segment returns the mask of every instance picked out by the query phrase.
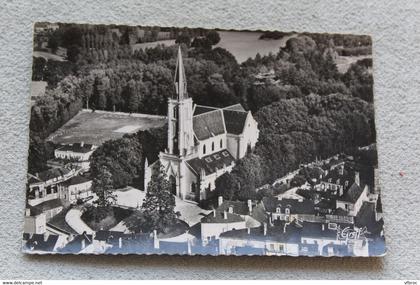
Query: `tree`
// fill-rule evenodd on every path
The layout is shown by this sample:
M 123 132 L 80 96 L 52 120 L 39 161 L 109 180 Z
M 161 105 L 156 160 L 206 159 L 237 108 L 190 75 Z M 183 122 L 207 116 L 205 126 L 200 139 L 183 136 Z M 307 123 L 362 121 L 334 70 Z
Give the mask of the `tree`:
M 96 194 L 98 198 L 96 202 L 99 208 L 107 208 L 111 206 L 116 200 L 116 196 L 113 192 L 113 186 L 112 175 L 107 166 L 100 167 L 99 173 L 93 178 L 92 189 Z
M 178 33 L 177 39 L 176 37 L 175 43 L 180 44 L 185 44 L 188 48 L 191 44 L 191 37 L 187 34 L 189 33 L 183 32 L 179 34 Z
M 171 193 L 171 186 L 166 174 L 159 160 L 153 165 L 153 167 L 151 180 L 148 185 L 146 197 L 141 207 L 141 211 L 130 217 L 126 222 L 127 227 L 134 232 L 149 232 L 156 230 L 159 232 L 166 232 L 168 228 L 176 222 L 177 216 L 174 210 L 175 206 L 175 198 Z
M 216 45 L 220 40 L 220 36 L 218 32 L 214 30 L 212 30 L 207 33 L 206 37 L 211 45 Z

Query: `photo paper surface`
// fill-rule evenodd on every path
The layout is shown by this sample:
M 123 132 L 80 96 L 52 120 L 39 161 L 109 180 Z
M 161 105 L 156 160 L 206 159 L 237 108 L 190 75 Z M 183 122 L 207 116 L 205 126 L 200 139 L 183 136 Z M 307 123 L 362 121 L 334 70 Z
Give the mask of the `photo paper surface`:
M 34 28 L 29 151 L 23 241 L 23 252 L 33 254 L 136 254 L 318 256 L 382 256 L 386 252 L 378 169 L 374 109 L 371 37 L 365 35 L 323 34 L 270 31 L 236 31 L 181 28 L 51 23 L 35 23 Z

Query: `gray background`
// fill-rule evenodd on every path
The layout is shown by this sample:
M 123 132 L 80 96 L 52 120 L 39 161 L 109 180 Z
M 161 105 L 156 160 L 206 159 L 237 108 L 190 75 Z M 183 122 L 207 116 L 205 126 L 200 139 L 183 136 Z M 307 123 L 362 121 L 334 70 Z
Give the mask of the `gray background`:
M 420 277 L 420 251 L 417 242 L 420 225 L 419 205 L 420 199 L 418 184 L 420 167 L 417 162 L 420 154 L 419 112 L 420 55 L 420 1 L 371 1 L 367 0 L 313 1 L 229 1 L 218 0 L 196 1 L 58 1 L 24 1 L 0 0 L 0 192 L 0 278 L 60 279 L 81 278 L 131 279 L 150 278 L 295 278 L 397 278 L 404 279 Z M 307 258 L 235 257 L 105 256 L 26 256 L 19 251 L 23 220 L 26 164 L 28 141 L 29 93 L 31 73 L 32 25 L 34 21 L 53 21 L 87 23 L 103 23 L 241 29 L 264 29 L 288 31 L 327 32 L 369 34 L 373 36 L 376 117 L 381 180 L 388 252 L 387 256 L 382 258 Z

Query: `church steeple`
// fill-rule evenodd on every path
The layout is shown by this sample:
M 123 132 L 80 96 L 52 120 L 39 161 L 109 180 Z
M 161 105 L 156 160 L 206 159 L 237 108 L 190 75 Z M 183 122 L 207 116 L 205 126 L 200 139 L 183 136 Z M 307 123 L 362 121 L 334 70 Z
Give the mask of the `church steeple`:
M 178 101 L 182 101 L 183 99 L 188 98 L 187 91 L 187 85 L 182 55 L 181 48 L 179 45 L 178 50 L 177 61 L 176 66 L 174 82 Z
M 187 96 L 187 85 L 181 50 L 179 46 L 178 51 L 174 82 L 176 94 L 176 98 L 169 98 L 168 103 L 168 153 L 181 156 L 185 156 L 191 152 L 194 145 L 193 120 L 193 110 L 192 99 Z

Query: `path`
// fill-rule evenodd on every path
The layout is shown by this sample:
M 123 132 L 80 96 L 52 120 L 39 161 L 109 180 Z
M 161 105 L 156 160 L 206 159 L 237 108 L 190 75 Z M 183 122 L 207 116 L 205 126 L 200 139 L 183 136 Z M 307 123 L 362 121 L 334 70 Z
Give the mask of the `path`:
M 94 232 L 81 218 L 82 213 L 81 209 L 77 208 L 74 208 L 69 210 L 65 217 L 65 220 L 68 225 L 75 231 L 79 234 L 83 234 L 84 231 L 88 234 L 93 234 Z

